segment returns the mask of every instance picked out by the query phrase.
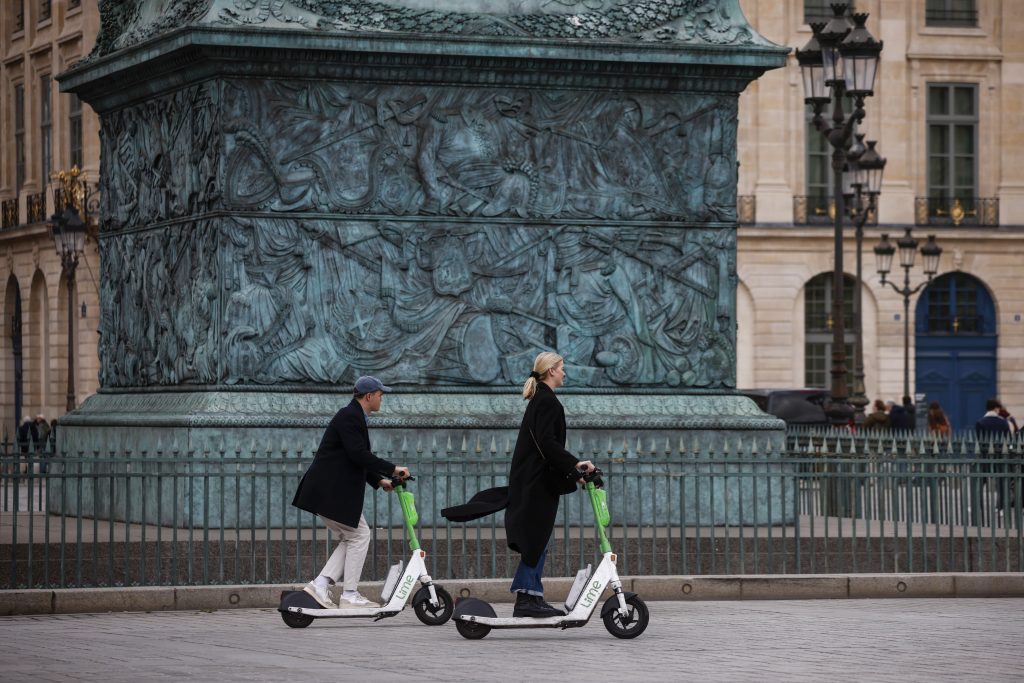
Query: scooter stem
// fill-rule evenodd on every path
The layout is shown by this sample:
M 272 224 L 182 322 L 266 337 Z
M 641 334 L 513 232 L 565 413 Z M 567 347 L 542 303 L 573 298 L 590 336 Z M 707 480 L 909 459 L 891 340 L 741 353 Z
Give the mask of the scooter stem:
M 605 533 L 605 528 L 610 522 L 610 517 L 605 496 L 604 490 L 596 487 L 593 481 L 588 481 L 586 484 L 587 491 L 590 497 L 595 516 L 595 520 L 599 538 L 600 550 L 602 554 L 611 553 L 611 545 Z
M 406 531 L 411 550 L 420 550 L 420 545 L 415 530 L 415 526 L 418 522 L 418 514 L 415 507 L 413 493 L 406 490 L 404 484 L 400 484 L 396 489 L 396 494 L 398 495 L 404 519 Z

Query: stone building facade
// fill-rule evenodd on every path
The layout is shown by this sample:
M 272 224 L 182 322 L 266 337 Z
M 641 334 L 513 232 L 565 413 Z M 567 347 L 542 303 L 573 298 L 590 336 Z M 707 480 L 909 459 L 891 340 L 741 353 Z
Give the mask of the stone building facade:
M 855 11 L 869 13 L 868 30 L 884 43 L 874 97 L 868 98 L 866 119 L 860 130 L 888 160 L 876 220 L 867 222 L 863 244 L 863 333 L 866 397 L 898 401 L 903 393 L 904 342 L 903 297 L 880 283 L 872 248 L 886 232 L 894 241 L 909 228 L 921 244 L 933 233 L 943 250 L 937 275 L 931 284 L 909 298 L 909 392 L 941 400 L 959 428 L 970 428 L 983 411 L 987 395 L 998 395 L 1011 412 L 1024 413 L 1024 282 L 1019 278 L 1024 258 L 1024 172 L 1017 159 L 1024 150 L 1024 128 L 1020 123 L 1024 98 L 1024 4 L 1007 0 L 950 3 L 931 0 L 857 0 Z M 793 52 L 786 68 L 767 73 L 741 94 L 739 138 L 738 341 L 738 387 L 827 386 L 831 343 L 827 303 L 833 265 L 833 228 L 827 213 L 827 157 L 819 133 L 809 125 L 799 67 Z M 808 0 L 742 0 L 745 15 L 761 34 L 778 43 L 801 49 L 812 36 L 808 22 L 828 12 L 827 3 Z M 854 276 L 856 248 L 852 227 L 845 234 L 844 269 L 849 279 Z M 924 280 L 920 253 L 910 275 L 911 287 Z M 904 274 L 896 258 L 890 278 L 902 286 Z
M 8 0 L 0 8 L 0 203 L 3 212 L 0 230 L 0 306 L 3 312 L 3 330 L 0 340 L 0 435 L 12 436 L 21 413 L 56 418 L 65 411 L 68 382 L 68 291 L 62 265 L 49 232 L 48 217 L 54 213 L 53 175 L 78 165 L 91 185 L 97 181 L 99 168 L 99 121 L 90 108 L 74 96 L 60 93 L 56 76 L 91 51 L 99 26 L 97 0 Z M 97 354 L 99 308 L 97 243 L 89 236 L 77 269 L 72 300 L 72 340 L 75 356 L 76 404 L 97 390 L 99 365 Z

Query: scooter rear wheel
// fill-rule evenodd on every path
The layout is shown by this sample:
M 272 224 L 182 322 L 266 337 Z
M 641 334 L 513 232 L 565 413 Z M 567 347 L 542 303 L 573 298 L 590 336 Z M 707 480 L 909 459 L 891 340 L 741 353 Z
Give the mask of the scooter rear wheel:
M 629 610 L 629 615 L 625 617 L 619 613 L 617 607 L 603 616 L 604 626 L 614 636 L 621 639 L 630 639 L 635 638 L 644 632 L 649 622 L 649 612 L 643 600 L 635 594 L 625 599 Z M 618 600 L 613 596 L 608 601 Z
M 314 617 L 304 614 L 286 611 L 282 611 L 280 614 L 285 624 L 292 628 L 305 628 L 313 622 Z
M 465 621 L 460 619 L 456 621 L 456 627 L 458 631 L 464 638 L 472 640 L 481 639 L 487 636 L 491 629 L 490 626 L 474 622 Z
M 439 603 L 437 607 L 433 606 L 430 602 L 428 593 L 426 598 L 415 602 L 413 606 L 416 615 L 423 624 L 430 625 L 441 625 L 447 622 L 451 617 L 454 610 L 454 602 L 448 592 L 443 588 L 435 584 L 434 587 Z

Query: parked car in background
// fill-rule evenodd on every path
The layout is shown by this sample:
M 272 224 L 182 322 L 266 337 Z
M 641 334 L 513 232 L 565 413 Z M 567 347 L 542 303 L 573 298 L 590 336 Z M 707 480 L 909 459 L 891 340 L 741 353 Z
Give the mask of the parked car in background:
M 803 388 L 804 389 L 741 389 L 737 392 L 754 400 L 760 409 L 785 421 L 788 426 L 829 426 L 829 421 L 825 411 L 830 397 L 828 390 Z

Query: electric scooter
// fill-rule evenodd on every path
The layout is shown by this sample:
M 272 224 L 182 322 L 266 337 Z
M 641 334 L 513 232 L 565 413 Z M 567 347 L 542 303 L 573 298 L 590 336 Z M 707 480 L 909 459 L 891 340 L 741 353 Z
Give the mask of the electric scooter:
M 414 503 L 414 495 L 406 489 L 406 482 L 415 479 L 410 476 L 403 480 L 397 477 L 391 477 L 392 487 L 398 496 L 412 554 L 403 572 L 403 562 L 398 562 L 391 567 L 380 596 L 381 606 L 361 608 L 325 608 L 305 591 L 284 591 L 278 610 L 285 624 L 293 628 L 305 628 L 317 618 L 372 618 L 376 621 L 399 614 L 404 609 L 417 580 L 422 584 L 412 597 L 414 611 L 421 622 L 428 625 L 442 625 L 451 618 L 454 605 L 450 594 L 442 587 L 434 583 L 426 570 L 425 560 L 426 554 L 421 548 L 415 531 L 418 515 Z
M 459 634 L 468 639 L 482 639 L 493 629 L 538 628 L 568 628 L 581 627 L 588 623 L 606 587 L 611 586 L 614 593 L 601 607 L 601 616 L 606 628 L 613 636 L 624 639 L 632 639 L 642 634 L 649 623 L 649 612 L 643 600 L 633 592 L 624 592 L 616 568 L 616 559 L 604 530 L 611 522 L 600 470 L 596 469 L 589 474 L 581 474 L 594 511 L 603 559 L 592 574 L 590 565 L 579 571 L 565 603 L 566 615 L 541 618 L 525 617 L 498 617 L 490 604 L 480 599 L 464 598 L 457 601 L 454 610 L 454 621 Z

